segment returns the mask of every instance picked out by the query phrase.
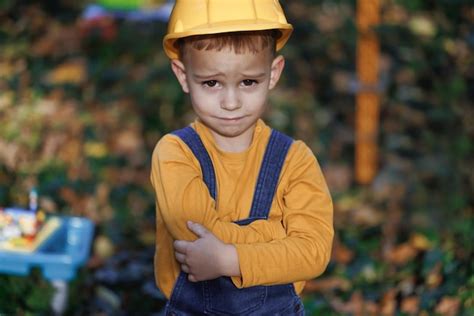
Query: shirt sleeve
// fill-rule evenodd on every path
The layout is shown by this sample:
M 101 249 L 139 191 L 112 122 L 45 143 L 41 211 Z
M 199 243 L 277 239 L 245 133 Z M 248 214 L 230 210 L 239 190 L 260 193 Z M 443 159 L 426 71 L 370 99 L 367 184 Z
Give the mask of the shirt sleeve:
M 166 135 L 158 143 L 153 153 L 152 162 L 151 179 L 156 195 L 157 210 L 171 236 L 176 240 L 186 240 L 191 241 L 198 238 L 187 227 L 186 222 L 191 221 L 202 224 L 221 240 L 226 243 L 242 243 L 267 242 L 285 237 L 286 233 L 280 220 L 258 220 L 248 225 L 243 226 L 230 222 L 221 221 L 218 217 L 215 207 L 215 202 L 210 195 L 208 188 L 204 182 L 198 161 L 186 145 L 179 140 L 176 136 Z
M 286 171 L 289 175 L 283 193 L 283 221 L 287 234 L 286 238 L 265 243 L 243 244 L 236 244 L 240 264 L 241 276 L 232 278 L 235 285 L 240 288 L 258 285 L 269 285 L 290 283 L 312 279 L 323 273 L 329 261 L 334 233 L 333 226 L 333 210 L 332 201 L 322 173 L 316 159 L 308 147 L 301 142 L 296 142 L 297 150 L 288 165 Z

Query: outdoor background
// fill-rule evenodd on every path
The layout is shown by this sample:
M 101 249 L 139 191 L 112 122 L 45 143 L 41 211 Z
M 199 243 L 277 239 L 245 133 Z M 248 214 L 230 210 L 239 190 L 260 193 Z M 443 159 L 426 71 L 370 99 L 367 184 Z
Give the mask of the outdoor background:
M 474 4 L 469 0 L 381 0 L 381 23 L 376 29 L 381 45 L 381 105 L 379 139 L 380 161 L 376 177 L 370 185 L 358 185 L 354 180 L 355 49 L 356 45 L 355 0 L 292 0 L 282 2 L 295 31 L 283 52 L 288 64 L 279 86 L 271 95 L 272 107 L 266 118 L 270 125 L 306 142 L 318 157 L 334 199 L 336 235 L 332 259 L 324 275 L 308 284 L 303 294 L 307 315 L 474 315 L 473 201 L 474 71 Z M 96 231 L 90 259 L 69 285 L 68 315 L 158 315 L 164 300 L 154 285 L 152 260 L 154 243 L 154 195 L 149 181 L 150 159 L 155 143 L 166 133 L 187 124 L 193 117 L 189 104 L 172 75 L 161 45 L 166 22 L 110 18 L 84 19 L 83 14 L 90 1 L 24 1 L 0 0 L 0 206 L 27 206 L 29 189 L 38 187 L 41 209 L 48 213 L 83 216 L 95 221 Z M 51 287 L 35 269 L 28 277 L 0 275 L 0 315 L 50 315 Z

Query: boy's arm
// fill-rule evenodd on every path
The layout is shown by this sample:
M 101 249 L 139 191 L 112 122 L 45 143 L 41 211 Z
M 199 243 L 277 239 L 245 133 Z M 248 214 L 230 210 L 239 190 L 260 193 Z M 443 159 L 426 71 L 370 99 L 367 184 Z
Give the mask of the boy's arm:
M 224 244 L 203 228 L 189 222 L 189 228 L 201 238 L 193 242 L 183 241 L 174 241 L 175 257 L 180 263 L 183 271 L 187 272 L 190 281 L 201 281 L 211 279 L 220 276 L 231 276 L 236 286 L 240 288 L 258 285 L 268 285 L 288 283 L 310 279 L 319 275 L 324 271 L 329 260 L 333 237 L 332 218 L 332 202 L 320 169 L 314 156 L 304 144 L 300 142 L 296 145 L 298 150 L 292 158 L 287 169 L 290 174 L 285 182 L 286 189 L 283 198 L 285 205 L 283 212 L 283 220 L 288 234 L 286 238 L 265 243 L 243 244 Z
M 286 229 L 287 237 L 281 240 L 276 240 L 266 243 L 242 244 L 235 244 L 238 256 L 240 271 L 240 276 L 233 276 L 233 282 L 238 287 L 248 287 L 258 285 L 268 285 L 289 283 L 311 279 L 323 273 L 329 261 L 330 257 L 334 232 L 333 227 L 333 208 L 330 195 L 322 173 L 316 159 L 308 147 L 301 142 L 294 143 L 296 152 L 289 164 L 287 171 L 291 171 L 284 197 L 285 208 L 283 212 L 283 223 Z
M 199 163 L 187 146 L 175 136 L 167 135 L 158 143 L 153 154 L 152 162 L 151 181 L 155 190 L 157 202 L 157 208 L 168 230 L 175 240 L 194 240 L 198 237 L 189 230 L 186 223 L 190 221 L 201 224 L 214 234 L 217 238 L 226 243 L 237 243 L 241 244 L 257 242 L 264 242 L 284 238 L 286 234 L 281 221 L 271 220 L 258 220 L 247 226 L 240 226 L 234 223 L 221 221 L 217 216 L 217 212 L 215 208 L 215 202 L 211 197 L 207 187 L 202 179 Z

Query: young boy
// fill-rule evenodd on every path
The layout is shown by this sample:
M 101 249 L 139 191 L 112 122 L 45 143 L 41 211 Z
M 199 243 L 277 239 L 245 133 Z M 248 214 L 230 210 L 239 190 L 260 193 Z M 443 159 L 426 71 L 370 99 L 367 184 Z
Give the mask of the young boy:
M 185 93 L 189 94 L 197 119 L 189 126 L 164 136 L 158 143 L 153 153 L 151 177 L 157 200 L 157 229 L 155 271 L 157 285 L 169 300 L 166 309 L 167 315 L 303 315 L 304 311 L 299 296 L 306 281 L 321 274 L 329 261 L 333 235 L 331 198 L 317 161 L 309 148 L 302 141 L 296 141 L 268 127 L 261 119 L 267 105 L 267 94 L 277 84 L 284 66 L 284 58 L 276 53 L 286 42 L 292 31 L 277 0 L 203 0 L 177 1 L 173 10 L 164 44 L 165 52 L 171 60 L 171 67 Z

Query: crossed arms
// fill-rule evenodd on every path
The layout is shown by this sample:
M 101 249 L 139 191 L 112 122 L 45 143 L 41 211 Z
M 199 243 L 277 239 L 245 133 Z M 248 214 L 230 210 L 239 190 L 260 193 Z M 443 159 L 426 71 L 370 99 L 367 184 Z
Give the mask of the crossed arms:
M 311 279 L 323 272 L 329 260 L 333 234 L 332 221 L 332 206 L 331 199 L 318 164 L 310 150 L 302 142 L 295 142 L 290 150 L 286 165 L 286 171 L 282 175 L 281 182 L 284 186 L 282 193 L 282 217 L 277 220 L 258 220 L 244 227 L 218 219 L 214 201 L 210 196 L 207 188 L 201 177 L 200 167 L 190 150 L 177 137 L 168 135 L 160 141 L 153 155 L 152 170 L 152 181 L 157 197 L 158 209 L 167 229 L 175 241 L 175 255 L 183 271 L 188 272 L 191 281 L 211 279 L 222 275 L 231 276 L 238 287 L 287 283 Z

